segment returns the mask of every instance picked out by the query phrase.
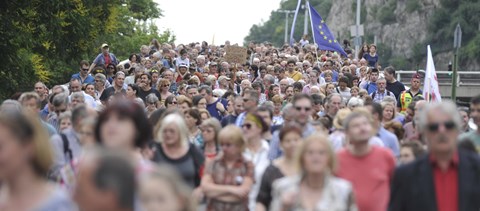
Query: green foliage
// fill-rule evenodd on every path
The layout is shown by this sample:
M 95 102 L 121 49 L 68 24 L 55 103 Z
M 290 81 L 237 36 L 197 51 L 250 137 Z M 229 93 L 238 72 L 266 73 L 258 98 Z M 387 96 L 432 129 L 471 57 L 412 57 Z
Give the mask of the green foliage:
M 275 46 L 280 46 L 284 44 L 285 22 L 285 14 L 276 11 L 272 11 L 269 20 L 263 23 L 253 25 L 250 29 L 250 31 L 247 37 L 245 37 L 244 42 L 247 43 L 251 41 L 262 42 L 268 41 L 273 43 Z M 328 17 L 333 1 L 331 0 L 309 0 L 310 4 L 315 8 L 324 19 Z M 294 39 L 300 40 L 303 34 L 304 28 L 304 21 L 305 9 L 300 8 L 295 26 Z M 281 2 L 280 9 L 278 10 L 295 10 L 298 0 L 286 0 Z M 291 14 L 289 18 L 288 34 L 288 38 L 290 37 L 290 33 L 291 25 L 293 21 L 293 14 Z M 308 29 L 311 33 L 311 26 L 309 22 Z
M 365 23 L 366 21 L 367 14 L 367 10 L 365 4 L 366 3 L 361 3 L 360 19 L 360 23 Z M 352 6 L 351 4 L 352 11 L 351 19 L 356 19 L 356 15 L 357 1 L 352 1 Z
M 461 66 L 466 64 L 468 60 L 478 60 L 480 57 L 480 38 L 478 25 L 480 22 L 480 1 L 476 0 L 464 0 L 462 1 L 440 0 L 441 7 L 437 9 L 429 20 L 427 33 L 426 43 L 436 47 L 437 52 L 432 48 L 433 53 L 450 52 L 454 51 L 453 47 L 454 33 L 457 24 L 460 24 L 462 31 L 462 46 L 460 50 L 459 61 Z
M 6 1 L 0 8 L 0 44 L 1 50 L 0 61 L 3 67 L 0 71 L 0 100 L 5 99 L 15 92 L 32 90 L 33 84 L 39 80 L 51 85 L 64 83 L 69 80 L 70 75 L 78 70 L 78 62 L 83 59 L 90 61 L 98 54 L 101 43 L 108 42 L 112 47 L 112 51 L 121 59 L 125 59 L 131 52 L 137 52 L 140 44 L 147 44 L 152 38 L 156 38 L 161 42 L 171 42 L 175 37 L 168 31 L 162 34 L 151 24 L 147 24 L 148 20 L 161 17 L 161 11 L 152 0 L 72 0 L 68 1 L 54 0 L 48 1 L 32 0 L 30 1 Z
M 396 9 L 397 4 L 396 0 L 388 0 L 385 5 L 381 6 L 377 11 L 377 15 L 376 16 L 380 22 L 381 23 L 385 25 L 393 23 L 396 21 L 396 17 L 394 13 L 394 12 Z
M 407 0 L 406 5 L 406 11 L 409 13 L 413 13 L 414 11 L 418 11 L 420 7 L 420 4 L 418 0 Z

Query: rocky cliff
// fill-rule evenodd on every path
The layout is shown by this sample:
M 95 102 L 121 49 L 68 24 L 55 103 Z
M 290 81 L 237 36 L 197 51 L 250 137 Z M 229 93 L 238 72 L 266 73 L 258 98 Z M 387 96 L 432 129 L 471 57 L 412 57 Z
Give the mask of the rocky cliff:
M 443 6 L 439 0 L 362 0 L 361 10 L 362 14 L 361 22 L 364 26 L 365 35 L 362 40 L 372 44 L 375 36 L 377 37 L 377 45 L 379 49 L 379 55 L 384 57 L 389 61 L 381 60 L 381 64 L 391 64 L 406 68 L 414 68 L 425 69 L 426 44 L 430 44 L 428 40 L 430 20 L 437 11 Z M 333 2 L 328 18 L 327 23 L 332 31 L 340 38 L 350 37 L 350 26 L 355 24 L 356 0 L 337 0 Z M 445 45 L 441 46 L 431 45 L 434 52 L 434 58 L 437 71 L 447 70 L 448 61 L 453 61 L 453 53 L 452 46 Z M 467 59 L 462 62 L 463 70 L 480 70 L 480 66 L 479 59 Z M 443 26 L 438 26 L 438 28 L 446 28 Z M 453 45 L 453 39 L 451 39 L 451 45 Z M 478 22 L 470 24 L 480 24 Z

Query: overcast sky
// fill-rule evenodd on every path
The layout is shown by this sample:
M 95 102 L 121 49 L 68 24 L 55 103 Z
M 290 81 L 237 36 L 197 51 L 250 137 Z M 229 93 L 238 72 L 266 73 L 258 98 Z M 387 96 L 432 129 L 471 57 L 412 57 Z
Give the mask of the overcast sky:
M 176 44 L 185 43 L 206 41 L 210 44 L 215 35 L 214 43 L 218 45 L 224 43 L 227 39 L 233 44 L 237 43 L 242 44 L 245 36 L 247 36 L 250 28 L 253 24 L 259 24 L 262 20 L 267 21 L 272 10 L 278 9 L 281 0 L 155 0 L 163 11 L 163 17 L 156 22 L 161 31 L 168 28 L 173 31 L 177 39 Z

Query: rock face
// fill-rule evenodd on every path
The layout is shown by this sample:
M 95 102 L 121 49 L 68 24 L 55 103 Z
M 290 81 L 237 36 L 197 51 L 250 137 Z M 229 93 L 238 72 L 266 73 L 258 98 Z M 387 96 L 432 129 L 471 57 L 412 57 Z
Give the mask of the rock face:
M 366 15 L 362 14 L 366 19 L 360 24 L 364 24 L 365 35 L 362 40 L 365 41 L 366 36 L 372 38 L 366 41 L 373 44 L 373 36 L 377 36 L 377 47 L 379 43 L 391 49 L 392 57 L 403 58 L 408 60 L 412 57 L 415 45 L 421 50 L 423 47 L 426 55 L 426 46 L 418 46 L 421 42 L 425 40 L 427 35 L 427 27 L 428 21 L 437 8 L 441 7 L 440 0 L 362 0 L 362 12 L 366 11 Z M 355 24 L 355 14 L 356 0 L 335 0 L 332 6 L 328 17 L 327 18 L 327 23 L 334 34 L 341 39 L 350 37 L 350 26 Z M 446 70 L 449 61 L 453 59 L 453 52 L 451 53 L 441 53 L 434 58 L 437 70 Z M 470 61 L 468 65 L 470 69 L 479 69 L 480 65 L 478 61 Z M 425 58 L 419 65 L 422 70 L 425 66 Z M 380 61 L 382 64 L 386 61 Z

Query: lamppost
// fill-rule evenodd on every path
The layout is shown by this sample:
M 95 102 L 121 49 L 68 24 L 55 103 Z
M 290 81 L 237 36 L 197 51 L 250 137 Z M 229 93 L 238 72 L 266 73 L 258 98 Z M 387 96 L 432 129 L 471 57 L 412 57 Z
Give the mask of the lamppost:
M 294 13 L 296 11 L 294 10 L 279 10 L 276 12 L 285 13 L 286 17 L 285 28 L 285 32 L 284 43 L 288 43 L 288 18 L 290 13 Z
M 454 34 L 454 58 L 453 72 L 452 81 L 452 96 L 451 96 L 453 101 L 456 102 L 456 95 L 457 79 L 458 63 L 458 59 L 457 57 L 459 49 L 461 46 L 462 32 L 461 28 L 459 24 L 457 24 Z

